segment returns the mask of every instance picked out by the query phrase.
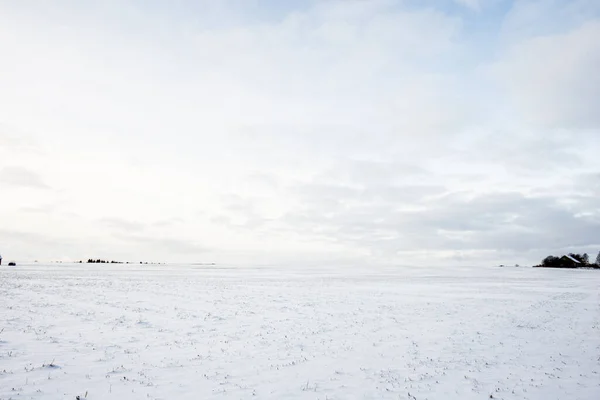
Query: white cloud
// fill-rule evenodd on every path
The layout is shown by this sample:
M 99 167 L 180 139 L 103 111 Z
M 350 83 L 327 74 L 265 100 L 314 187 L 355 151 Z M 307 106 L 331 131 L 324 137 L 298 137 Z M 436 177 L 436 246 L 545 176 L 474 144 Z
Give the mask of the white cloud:
M 600 115 L 597 111 L 600 103 L 600 76 L 597 71 L 600 60 L 600 20 L 593 20 L 565 33 L 551 35 L 537 36 L 517 43 L 510 47 L 504 57 L 495 67 L 496 72 L 509 92 L 511 101 L 515 104 L 516 111 L 526 122 L 542 128 L 583 129 L 600 129 Z
M 0 169 L 0 183 L 19 188 L 46 189 L 50 189 L 44 182 L 42 178 L 35 172 L 23 167 L 17 166 L 8 166 Z
M 0 182 L 47 188 L 41 196 L 3 197 L 0 218 L 15 229 L 3 232 L 3 249 L 23 257 L 90 257 L 184 261 L 243 261 L 249 258 L 263 262 L 342 260 L 392 262 L 431 262 L 422 257 L 457 262 L 521 254 L 536 258 L 539 251 L 568 245 L 550 232 L 552 220 L 567 225 L 575 246 L 594 246 L 586 237 L 595 232 L 595 209 L 591 196 L 579 196 L 584 185 L 568 186 L 575 177 L 587 176 L 587 185 L 600 167 L 597 157 L 599 82 L 594 69 L 598 62 L 598 21 L 582 17 L 583 6 L 569 6 L 569 24 L 556 22 L 562 5 L 514 4 L 506 17 L 486 14 L 489 2 L 460 1 L 478 13 L 459 8 L 449 12 L 431 2 L 427 7 L 395 1 L 317 2 L 264 15 L 263 10 L 244 2 L 244 13 L 225 2 L 183 2 L 167 9 L 134 1 L 43 7 L 24 2 L 0 4 L 0 51 L 5 61 L 0 64 Z M 496 32 L 474 32 L 475 18 L 494 19 Z M 540 225 L 533 234 L 514 218 L 542 209 L 528 224 Z M 484 49 L 475 38 L 479 33 L 493 39 Z
M 481 4 L 480 0 L 455 0 L 455 2 L 470 9 L 478 11 L 480 9 L 481 5 Z

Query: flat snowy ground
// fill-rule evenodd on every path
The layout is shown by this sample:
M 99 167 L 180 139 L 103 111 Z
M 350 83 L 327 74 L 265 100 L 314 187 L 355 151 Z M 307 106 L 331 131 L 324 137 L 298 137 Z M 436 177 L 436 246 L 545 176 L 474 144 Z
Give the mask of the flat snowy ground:
M 517 268 L 322 269 L 226 268 L 221 267 L 38 264 L 0 269 L 0 399 L 178 399 L 447 399 L 600 399 L 600 271 Z

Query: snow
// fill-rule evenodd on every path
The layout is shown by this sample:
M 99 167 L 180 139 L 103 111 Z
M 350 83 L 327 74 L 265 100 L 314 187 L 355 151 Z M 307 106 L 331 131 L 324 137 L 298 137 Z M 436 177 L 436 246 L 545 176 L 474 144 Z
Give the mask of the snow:
M 310 269 L 230 267 L 37 264 L 0 269 L 0 399 L 145 399 L 461 399 L 600 399 L 600 275 L 598 271 L 521 268 L 332 268 Z
M 569 255 L 567 255 L 563 256 L 570 260 L 578 264 L 580 264 L 580 261 L 574 258 Z

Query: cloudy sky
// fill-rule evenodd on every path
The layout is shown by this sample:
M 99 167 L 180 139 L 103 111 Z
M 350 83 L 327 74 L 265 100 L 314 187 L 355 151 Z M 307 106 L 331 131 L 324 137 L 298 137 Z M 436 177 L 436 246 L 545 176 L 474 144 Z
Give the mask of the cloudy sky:
M 343 0 L 197 0 L 18 1 L 0 0 L 0 251 L 7 260 L 63 260 L 96 257 L 137 261 L 254 263 L 438 265 L 532 263 L 551 253 L 600 250 L 600 8 L 598 0 Z

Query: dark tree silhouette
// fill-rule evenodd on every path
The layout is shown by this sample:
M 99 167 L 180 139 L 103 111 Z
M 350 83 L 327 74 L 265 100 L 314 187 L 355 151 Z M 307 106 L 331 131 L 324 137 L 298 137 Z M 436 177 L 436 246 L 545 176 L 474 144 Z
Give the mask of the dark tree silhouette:
M 564 256 L 560 257 L 556 257 L 551 255 L 543 259 L 541 264 L 535 267 L 556 268 L 582 268 L 597 267 L 594 265 L 589 265 L 589 257 L 587 253 L 582 254 L 570 253 L 569 256 L 573 259 L 578 261 L 580 264 L 576 263 Z M 600 253 L 598 258 L 600 258 Z

